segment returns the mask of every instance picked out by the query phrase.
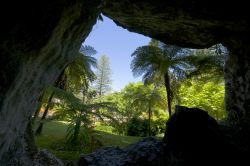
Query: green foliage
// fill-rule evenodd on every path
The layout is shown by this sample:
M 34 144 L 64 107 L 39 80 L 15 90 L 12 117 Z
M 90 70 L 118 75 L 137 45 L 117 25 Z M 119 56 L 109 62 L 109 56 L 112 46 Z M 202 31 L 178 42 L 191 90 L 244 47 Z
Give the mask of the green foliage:
M 67 123 L 60 121 L 49 121 L 49 122 L 45 124 L 43 134 L 35 137 L 35 139 L 37 146 L 41 149 L 47 149 L 53 154 L 59 158 L 65 160 L 75 160 L 79 159 L 80 154 L 84 154 L 89 153 L 91 152 L 91 148 L 88 145 L 75 147 L 67 145 L 65 138 L 67 133 L 68 123 Z M 95 139 L 101 140 L 102 144 L 104 147 L 115 146 L 123 147 L 127 146 L 132 143 L 134 143 L 140 140 L 142 138 L 138 137 L 120 136 L 103 132 L 99 131 L 96 131 L 93 135 Z
M 134 75 L 137 76 L 143 75 L 143 79 L 147 84 L 147 82 L 158 81 L 164 84 L 164 74 L 168 73 L 168 72 L 173 74 L 177 76 L 178 78 L 182 78 L 186 74 L 186 70 L 184 69 L 189 69 L 193 66 L 186 61 L 186 56 L 190 55 L 191 51 L 190 49 L 183 48 L 172 45 L 165 45 L 164 43 L 158 42 L 151 42 L 151 44 L 147 46 L 138 47 L 133 53 L 132 55 L 133 59 L 131 64 L 131 68 Z
M 127 131 L 127 135 L 132 136 L 139 136 L 144 137 L 142 136 L 147 136 L 148 132 L 148 121 L 145 119 L 137 118 L 135 117 L 131 119 L 128 123 Z
M 98 125 L 97 123 L 94 129 L 100 131 L 107 132 L 105 133 L 115 134 L 114 129 L 115 131 L 114 127 L 110 126 L 111 125 L 106 125 L 102 123 L 98 123 Z
M 107 117 L 110 119 L 114 119 L 108 115 L 102 114 L 99 110 L 99 108 L 111 109 L 114 110 L 111 103 L 104 102 L 98 103 L 93 103 L 92 98 L 95 96 L 93 91 L 88 90 L 89 82 L 92 82 L 94 74 L 90 66 L 95 66 L 95 59 L 89 56 L 86 56 L 82 53 L 87 53 L 94 52 L 92 47 L 86 46 L 82 46 L 81 51 L 81 55 L 71 65 L 67 67 L 64 73 L 64 84 L 67 84 L 67 88 L 60 89 L 52 86 L 48 88 L 55 96 L 55 98 L 59 99 L 57 112 L 54 114 L 54 118 L 64 120 L 70 122 L 68 127 L 66 139 L 69 144 L 77 146 L 77 145 L 87 143 L 90 141 L 90 137 L 92 120 L 93 116 L 97 116 L 98 118 L 103 119 L 103 117 Z M 73 93 L 77 92 L 82 91 L 82 100 L 76 97 Z
M 64 90 L 70 91 L 75 93 L 79 93 L 83 88 L 86 89 L 88 88 L 89 82 L 90 82 L 94 81 L 96 77 L 94 71 L 91 69 L 97 67 L 97 62 L 96 60 L 92 55 L 96 54 L 96 50 L 92 47 L 90 46 L 82 45 L 79 53 L 75 60 L 70 64 L 67 67 L 64 72 L 64 76 L 66 87 L 66 89 Z
M 144 83 L 148 84 L 149 83 L 154 83 L 156 87 L 160 84 L 165 85 L 167 95 L 168 111 L 171 117 L 171 104 L 174 97 L 173 89 L 170 89 L 174 87 L 171 85 L 171 77 L 180 79 L 186 76 L 187 71 L 191 69 L 192 65 L 186 60 L 186 57 L 192 50 L 179 47 L 172 45 L 167 45 L 158 41 L 152 40 L 148 46 L 138 47 L 132 54 L 133 59 L 131 64 L 131 68 L 134 75 L 137 76 L 143 75 L 143 79 Z
M 123 99 L 125 100 L 126 104 L 127 111 L 129 111 L 130 118 L 135 117 L 148 112 L 149 107 L 154 110 L 157 109 L 166 110 L 167 105 L 166 107 L 165 99 L 166 101 L 166 96 L 164 92 L 164 88 L 155 88 L 154 85 L 144 85 L 143 83 L 139 82 L 137 83 L 129 83 L 121 92 L 122 95 L 123 93 Z
M 187 81 L 183 83 L 179 91 L 179 94 L 181 101 L 179 104 L 190 107 L 198 107 L 206 111 L 213 117 L 218 120 L 222 119 L 226 117 L 226 115 L 224 107 L 224 85 L 222 84 L 217 84 L 213 82 L 205 82 L 198 80 L 194 80 L 190 81 Z
M 66 139 L 68 144 L 75 146 L 79 146 L 83 145 L 90 144 L 91 138 L 89 137 L 91 137 L 90 133 L 91 133 L 90 129 L 91 130 L 90 126 L 87 126 L 91 124 L 89 123 L 88 125 L 86 121 L 88 121 L 86 117 L 84 116 L 80 116 L 82 117 L 75 117 L 75 119 L 72 119 L 71 122 L 68 127 L 67 132 Z M 82 122 L 84 122 L 84 125 L 81 125 Z
M 98 116 L 101 120 L 104 116 L 110 119 L 114 119 L 113 118 L 99 112 L 99 108 L 111 109 L 111 103 L 104 102 L 100 103 L 93 103 L 92 99 L 94 96 L 94 92 L 89 90 L 89 83 L 95 79 L 95 75 L 93 71 L 92 72 L 92 67 L 96 67 L 96 59 L 90 56 L 96 53 L 93 47 L 81 45 L 79 54 L 75 60 L 70 64 L 65 69 L 57 80 L 55 86 L 50 86 L 43 95 L 45 99 L 50 94 L 59 101 L 57 103 L 58 107 L 57 111 L 54 115 L 54 118 L 63 120 L 67 120 L 69 123 L 66 139 L 68 144 L 77 146 L 77 145 L 86 143 L 90 142 L 90 138 L 92 120 L 93 116 Z M 81 92 L 82 94 L 82 100 L 81 100 L 73 95 Z
M 158 109 L 154 111 L 154 114 L 152 118 L 152 127 L 151 129 L 153 134 L 155 135 L 159 135 L 165 133 L 166 123 L 168 118 L 168 114 L 166 114 L 166 112 L 162 110 Z
M 216 54 L 215 50 L 211 48 L 209 49 L 198 49 L 193 52 L 193 55 L 190 55 L 187 59 L 187 61 L 190 61 L 195 67 L 189 74 L 188 76 L 189 78 L 194 76 L 204 81 L 209 80 L 211 80 L 219 82 L 223 81 L 223 70 L 225 59 L 225 55 L 223 54 Z
M 57 79 L 54 84 L 46 88 L 41 96 L 40 96 L 37 110 L 34 116 L 34 120 L 35 119 L 39 112 L 41 107 L 49 104 L 49 108 L 55 107 L 54 106 L 59 103 L 57 103 L 49 101 L 49 100 L 54 92 L 55 88 L 59 88 L 66 91 L 74 93 L 78 93 L 83 89 L 87 89 L 88 87 L 89 82 L 93 81 L 95 77 L 93 70 L 92 72 L 92 67 L 96 67 L 96 59 L 90 56 L 96 54 L 96 50 L 93 47 L 85 45 L 82 45 L 80 49 L 79 53 L 76 57 L 76 59 L 65 68 Z M 58 96 L 59 95 L 63 93 L 58 92 Z
M 69 122 L 69 126 L 67 132 L 67 136 L 66 136 L 68 144 L 74 145 L 85 144 L 89 142 L 90 134 L 93 126 L 93 122 L 92 120 L 94 116 L 95 116 L 101 119 L 104 117 L 108 118 L 114 121 L 116 121 L 115 119 L 108 115 L 100 111 L 100 108 L 106 109 L 112 111 L 116 109 L 113 105 L 113 104 L 108 102 L 94 103 L 89 103 L 90 100 L 85 100 L 84 102 L 74 96 L 73 94 L 57 88 L 54 88 L 54 91 L 57 96 L 64 104 L 55 112 L 54 117 L 54 118 L 67 120 Z
M 157 110 L 162 110 L 163 113 L 164 111 L 164 118 L 167 119 L 166 114 L 164 110 L 166 109 L 166 102 L 165 104 L 166 97 L 164 92 L 164 88 L 156 88 L 152 85 L 145 85 L 141 82 L 137 83 L 129 83 L 125 88 L 120 91 L 122 92 L 117 92 L 107 95 L 101 99 L 104 101 L 115 103 L 117 107 L 117 111 L 113 112 L 108 112 L 108 114 L 116 119 L 117 119 L 118 123 L 112 123 L 112 121 L 108 122 L 108 125 L 114 126 L 115 131 L 113 131 L 123 135 L 126 134 L 128 121 L 129 122 L 133 117 L 138 117 L 140 116 L 144 118 L 144 119 L 148 118 L 148 114 L 150 109 L 151 111 L 151 118 L 155 112 L 160 112 Z
M 128 122 L 127 131 L 127 135 L 132 136 L 138 136 L 143 137 L 148 136 L 148 131 L 149 123 L 148 119 L 144 119 L 135 117 Z M 166 119 L 162 118 L 159 118 L 151 121 L 151 127 L 150 125 L 151 131 L 151 135 L 155 136 L 161 134 L 165 132 L 166 124 Z
M 179 87 L 179 82 L 183 80 L 192 76 L 206 76 L 205 79 L 217 78 L 221 79 L 223 75 L 223 68 L 225 55 L 221 54 L 217 54 L 216 51 L 218 49 L 212 49 L 194 50 L 183 48 L 177 46 L 165 44 L 152 39 L 148 46 L 138 47 L 132 54 L 133 59 L 131 64 L 131 68 L 134 75 L 137 76 L 143 75 L 143 81 L 146 83 L 154 83 L 155 85 L 164 84 L 166 88 L 169 113 L 170 116 L 171 112 L 171 104 L 177 94 L 177 90 L 180 86 Z
M 168 121 L 164 118 L 159 118 L 157 119 L 152 121 L 151 127 L 151 131 L 152 135 L 157 136 L 155 135 L 159 135 L 164 133 L 166 128 L 166 121 Z

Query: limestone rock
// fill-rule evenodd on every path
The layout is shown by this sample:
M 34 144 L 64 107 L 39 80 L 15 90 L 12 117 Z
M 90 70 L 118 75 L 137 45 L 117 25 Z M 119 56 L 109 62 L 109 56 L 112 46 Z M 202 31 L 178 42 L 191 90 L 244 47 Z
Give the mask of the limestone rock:
M 62 161 L 61 161 L 53 155 L 50 153 L 45 149 L 40 151 L 39 151 L 35 157 L 34 156 L 33 165 L 36 166 L 47 166 L 45 165 L 52 166 L 62 166 L 64 165 Z
M 126 148 L 122 149 L 118 147 L 109 147 L 100 149 L 93 153 L 88 155 L 84 155 L 80 158 L 79 163 L 79 165 L 84 166 L 86 165 L 91 166 L 127 166 L 125 165 L 137 166 L 154 165 L 154 164 L 159 156 L 160 156 L 162 144 L 161 141 L 157 140 L 158 139 L 151 137 L 149 137 L 142 140 L 135 144 L 131 145 Z
M 249 20 L 247 15 L 248 11 L 246 3 L 242 1 L 233 1 L 219 0 L 221 1 L 213 0 L 201 0 L 203 1 L 195 0 L 190 1 L 182 0 L 154 0 L 144 1 L 140 0 L 138 1 L 118 0 L 120 1 L 113 0 L 109 0 L 105 2 L 104 14 L 114 20 L 119 25 L 131 31 L 143 34 L 170 44 L 176 44 L 185 47 L 207 47 L 217 43 L 229 40 L 231 38 L 235 37 L 248 40 L 244 34 L 249 34 Z M 238 12 L 231 12 L 236 11 Z
M 189 108 L 181 106 L 176 106 L 176 113 L 171 117 L 167 123 L 167 129 L 165 134 L 164 141 L 166 143 L 168 154 L 165 155 L 172 154 L 175 158 L 178 164 L 182 161 L 182 165 L 208 166 L 213 165 L 242 165 L 246 159 L 246 155 L 247 153 L 237 147 L 229 135 L 233 133 L 228 133 L 228 129 L 226 127 L 220 126 L 217 124 L 216 120 L 209 116 L 208 113 L 198 108 Z

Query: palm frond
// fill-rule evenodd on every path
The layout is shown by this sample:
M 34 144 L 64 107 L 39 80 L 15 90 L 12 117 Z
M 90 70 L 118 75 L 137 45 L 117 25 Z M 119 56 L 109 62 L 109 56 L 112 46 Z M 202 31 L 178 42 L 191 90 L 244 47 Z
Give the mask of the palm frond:
M 134 75 L 134 76 L 138 76 L 143 75 L 143 80 L 149 80 L 149 78 L 153 78 L 152 77 L 155 73 L 153 72 L 157 71 L 157 70 L 162 63 L 164 58 L 162 54 L 162 50 L 160 48 L 153 46 L 143 46 L 136 49 L 131 56 L 133 57 L 130 68 L 131 68 Z
M 96 54 L 97 52 L 92 46 L 86 45 L 81 45 L 79 52 L 85 55 L 92 56 Z
M 224 55 L 217 55 L 212 52 L 208 50 L 197 50 L 194 55 L 191 55 L 187 57 L 187 60 L 194 65 L 193 70 L 190 71 L 189 76 L 189 77 L 194 76 L 200 75 L 204 73 L 208 73 L 206 75 L 208 76 L 207 78 L 223 78 L 224 59 L 225 59 Z M 209 76 L 210 75 L 210 77 Z
M 68 85 L 72 86 L 69 88 L 73 91 L 79 92 L 82 88 L 87 89 L 89 85 L 89 82 L 93 82 L 94 81 L 96 77 L 94 72 L 92 68 L 96 68 L 97 66 L 97 61 L 94 57 L 90 56 L 96 53 L 96 51 L 90 46 L 86 46 L 82 45 L 79 53 L 76 58 L 65 70 L 65 75 L 67 75 L 68 80 L 67 78 Z
M 50 90 L 53 90 L 55 97 L 56 98 L 57 98 L 70 105 L 71 105 L 71 108 L 77 108 L 81 107 L 82 103 L 81 105 L 81 100 L 74 96 L 72 93 L 68 92 L 65 91 L 59 88 L 52 86 L 48 87 L 52 89 Z

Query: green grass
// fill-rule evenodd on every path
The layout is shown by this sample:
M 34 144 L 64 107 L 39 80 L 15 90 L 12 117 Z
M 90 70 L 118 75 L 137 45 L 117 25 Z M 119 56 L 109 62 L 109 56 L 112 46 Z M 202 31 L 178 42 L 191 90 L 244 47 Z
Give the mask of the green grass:
M 35 139 L 37 146 L 41 149 L 47 149 L 52 153 L 58 157 L 64 160 L 74 160 L 78 158 L 80 154 L 84 153 L 88 153 L 90 152 L 89 148 L 78 150 L 80 151 L 74 151 L 70 150 L 65 146 L 66 142 L 65 138 L 67 129 L 67 124 L 63 122 L 57 121 L 51 121 L 46 123 L 45 124 L 43 130 L 42 135 L 38 136 L 37 135 Z M 116 135 L 96 130 L 95 134 L 95 138 L 101 141 L 103 146 L 103 147 L 112 146 L 116 146 L 123 147 L 127 146 L 132 143 L 138 142 L 141 138 L 142 137 L 122 136 Z
M 101 131 L 96 131 L 96 138 L 102 141 L 104 147 L 110 146 L 114 146 L 125 147 L 140 140 L 141 139 L 143 138 L 141 137 L 125 136 L 121 136 L 108 133 Z
M 95 126 L 95 130 L 100 131 L 107 132 L 105 133 L 116 134 L 112 131 L 114 131 L 114 128 L 111 126 L 98 124 Z

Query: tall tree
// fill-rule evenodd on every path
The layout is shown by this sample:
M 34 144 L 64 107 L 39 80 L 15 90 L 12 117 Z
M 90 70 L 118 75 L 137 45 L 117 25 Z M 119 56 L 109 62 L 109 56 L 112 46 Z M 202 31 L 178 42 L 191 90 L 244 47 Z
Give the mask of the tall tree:
M 82 45 L 76 59 L 66 67 L 65 68 L 57 79 L 54 85 L 54 87 L 67 91 L 74 92 L 76 92 L 87 88 L 89 84 L 88 82 L 94 80 L 95 76 L 93 71 L 91 67 L 96 67 L 96 59 L 91 56 L 95 54 L 96 54 L 96 50 L 93 47 L 89 46 Z M 47 93 L 48 91 L 50 95 L 48 97 L 47 104 L 44 112 L 42 116 L 38 127 L 35 132 L 37 135 L 41 134 L 43 126 L 43 122 L 47 115 L 49 111 L 49 108 L 53 105 L 52 100 L 55 95 L 55 93 L 52 88 L 47 88 Z M 39 113 L 37 110 L 37 114 Z
M 164 111 L 167 107 L 166 100 L 166 96 L 164 92 L 164 87 L 156 87 L 152 84 L 148 85 L 144 85 L 141 81 L 137 83 L 130 83 L 123 89 L 119 92 L 115 92 L 107 95 L 103 98 L 105 102 L 106 101 L 111 102 L 116 104 L 118 109 L 116 112 L 108 112 L 112 117 L 116 118 L 119 123 L 119 125 L 114 124 L 110 123 L 120 134 L 124 134 L 127 130 L 128 124 L 133 118 L 142 117 L 144 119 L 148 118 L 148 127 L 148 135 L 149 135 L 153 134 L 151 132 L 152 126 L 151 124 L 154 111 L 155 112 Z
M 194 52 L 189 49 L 183 48 L 177 46 L 171 45 L 167 45 L 163 43 L 152 40 L 149 45 L 140 47 L 137 48 L 132 54 L 133 59 L 131 65 L 132 71 L 135 76 L 143 75 L 143 79 L 145 83 L 150 83 L 158 81 L 164 82 L 165 87 L 167 95 L 167 99 L 169 116 L 171 116 L 171 103 L 173 99 L 173 92 L 171 88 L 171 80 L 181 79 L 185 78 L 191 73 L 195 74 L 194 75 L 203 71 L 207 71 L 212 68 L 217 67 L 222 70 L 221 66 L 215 64 L 218 64 L 217 60 L 214 55 L 202 54 L 202 56 L 195 55 L 191 54 Z
M 171 115 L 171 103 L 173 98 L 171 89 L 170 78 L 171 76 L 175 75 L 179 77 L 183 76 L 185 71 L 183 69 L 189 68 L 191 67 L 188 63 L 184 62 L 182 57 L 187 54 L 189 50 L 185 49 L 175 46 L 170 46 L 172 45 L 166 46 L 165 44 L 152 40 L 148 46 L 139 47 L 134 51 L 132 55 L 133 59 L 131 65 L 132 71 L 135 76 L 143 75 L 143 79 L 145 83 L 151 83 L 156 81 L 163 82 L 165 86 L 167 95 L 168 111 L 170 117 Z
M 110 62 L 108 56 L 104 55 L 102 55 L 98 61 L 97 69 L 96 74 L 95 88 L 99 96 L 103 96 L 103 95 L 111 90 L 111 86 L 112 82 L 111 77 L 112 72 L 111 74 Z
M 155 85 L 146 85 L 138 84 L 137 87 L 136 92 L 135 90 L 133 96 L 131 96 L 132 100 L 133 100 L 132 105 L 134 105 L 134 107 L 140 109 L 140 111 L 147 112 L 148 114 L 148 135 L 151 136 L 151 119 L 153 115 L 155 108 L 159 108 L 164 109 L 166 108 L 165 100 L 164 96 L 160 93 L 160 89 Z

